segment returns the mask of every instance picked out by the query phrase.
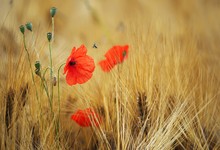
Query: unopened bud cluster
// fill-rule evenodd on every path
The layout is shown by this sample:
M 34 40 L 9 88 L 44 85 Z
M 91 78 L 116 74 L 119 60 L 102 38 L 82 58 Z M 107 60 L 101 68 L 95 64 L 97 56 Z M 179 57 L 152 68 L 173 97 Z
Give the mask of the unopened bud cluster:
M 25 25 L 26 26 L 22 25 L 18 28 L 20 28 L 20 31 L 23 35 L 25 32 L 25 26 L 26 28 L 26 29 L 32 32 L 32 23 L 30 22 L 26 23 Z

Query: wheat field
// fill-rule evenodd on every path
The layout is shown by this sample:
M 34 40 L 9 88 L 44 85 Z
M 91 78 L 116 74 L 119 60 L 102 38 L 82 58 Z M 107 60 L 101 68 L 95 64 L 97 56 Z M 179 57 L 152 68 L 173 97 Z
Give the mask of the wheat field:
M 0 7 L 0 82 L 0 95 L 1 99 L 0 106 L 0 150 L 15 150 L 42 149 L 49 150 L 59 149 L 64 150 L 75 149 L 126 150 L 124 149 L 153 150 L 220 150 L 220 19 L 220 2 L 216 0 L 151 0 L 147 1 L 141 0 L 73 0 L 60 1 L 28 0 L 0 0 Z M 65 63 L 73 47 L 79 47 L 82 43 L 87 47 L 89 55 L 95 59 L 95 70 L 91 79 L 84 84 L 70 86 L 66 83 L 62 66 L 58 76 L 58 71 L 61 64 Z M 37 60 L 41 62 L 42 70 L 46 70 L 50 63 L 50 55 L 48 46 L 47 33 L 51 31 L 52 24 L 49 9 L 54 6 L 58 9 L 54 18 L 55 24 L 52 52 L 54 77 L 59 80 L 60 85 L 53 86 L 53 101 L 49 104 L 47 94 L 44 89 L 41 79 L 34 73 L 34 65 Z M 129 51 L 128 58 L 109 72 L 103 72 L 98 64 L 108 49 L 115 45 L 124 45 L 129 44 Z M 81 127 L 71 119 L 71 115 L 80 109 L 84 109 L 91 107 L 102 117 L 99 126 Z M 19 27 L 27 22 L 33 22 L 33 32 L 25 31 L 26 45 L 30 55 L 30 61 L 33 69 L 31 70 Z M 50 74 L 46 72 L 44 83 L 51 85 Z M 60 95 L 57 93 L 60 86 Z M 32 77 L 32 72 L 34 76 L 34 83 Z

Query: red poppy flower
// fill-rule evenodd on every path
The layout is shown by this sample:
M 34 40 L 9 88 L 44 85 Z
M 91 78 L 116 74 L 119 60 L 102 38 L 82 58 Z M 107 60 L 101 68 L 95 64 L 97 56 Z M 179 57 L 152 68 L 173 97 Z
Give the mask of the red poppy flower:
M 101 67 L 103 71 L 108 72 L 117 64 L 122 63 L 126 58 L 127 60 L 128 54 L 128 50 L 129 46 L 127 45 L 123 46 L 114 46 L 110 49 L 109 49 L 105 55 L 106 59 L 99 62 L 99 64 Z
M 99 117 L 98 114 L 93 111 L 93 109 L 89 108 L 88 108 L 84 110 L 79 110 L 71 116 L 71 119 L 75 121 L 78 124 L 83 127 L 88 127 L 93 125 L 93 124 L 98 127 L 101 121 L 100 115 Z
M 86 55 L 87 51 L 86 47 L 83 45 L 81 45 L 77 50 L 75 47 L 73 48 L 71 53 L 66 62 L 66 64 L 64 68 L 64 74 L 66 74 L 67 72 L 66 78 L 66 82 L 70 85 L 81 84 L 87 82 L 92 76 L 93 70 L 94 72 L 95 66 L 94 61 L 90 56 Z
M 104 72 L 109 72 L 115 65 L 116 64 L 112 64 L 107 60 L 103 60 L 99 62 L 99 64 Z

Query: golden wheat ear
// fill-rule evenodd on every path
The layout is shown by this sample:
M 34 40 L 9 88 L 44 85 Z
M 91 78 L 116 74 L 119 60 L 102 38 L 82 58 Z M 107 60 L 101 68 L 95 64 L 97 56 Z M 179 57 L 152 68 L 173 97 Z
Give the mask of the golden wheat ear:
M 12 122 L 13 113 L 14 109 L 14 102 L 15 94 L 15 90 L 11 88 L 10 87 L 7 93 L 6 94 L 6 98 L 5 96 L 6 103 L 5 116 L 5 120 L 7 131 L 8 132 L 9 132 L 9 128 Z
M 40 142 L 41 139 L 40 134 L 40 127 L 39 123 L 37 123 L 33 125 L 31 137 L 32 137 L 32 148 L 35 150 L 39 149 L 41 143 Z

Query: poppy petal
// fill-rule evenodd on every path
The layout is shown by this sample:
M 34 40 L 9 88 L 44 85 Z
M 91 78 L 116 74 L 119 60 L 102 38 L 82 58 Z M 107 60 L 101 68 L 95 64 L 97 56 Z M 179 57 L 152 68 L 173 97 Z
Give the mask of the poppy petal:
M 86 47 L 83 45 L 82 45 L 77 49 L 73 49 L 72 51 L 72 55 L 71 53 L 72 57 L 76 58 L 81 57 L 86 55 L 87 51 Z
M 75 71 L 76 76 L 77 76 L 76 80 L 78 84 L 82 84 L 86 82 L 92 77 L 92 73 L 85 70 L 77 69 L 77 71 Z
M 66 73 L 69 69 L 69 64 L 67 62 L 64 68 L 64 73 L 62 74 L 66 74 Z
M 93 59 L 89 56 L 83 56 L 85 57 L 80 57 L 76 59 L 77 64 L 77 68 L 80 69 L 86 70 L 90 72 L 93 72 L 95 68 L 95 64 Z
M 94 125 L 98 127 L 101 121 L 101 119 L 92 109 L 88 108 L 84 110 L 79 110 L 71 116 L 71 119 L 75 121 L 78 124 L 83 127 L 93 126 L 92 125 L 94 122 Z
M 108 62 L 110 61 L 104 60 L 103 60 L 99 62 L 99 64 L 104 72 L 108 72 L 115 66 L 113 65 L 112 65 Z
M 77 84 L 77 77 L 75 73 L 75 71 L 71 70 L 70 70 L 67 72 L 66 79 L 67 84 L 72 85 L 73 85 Z
M 128 55 L 128 50 L 129 46 L 127 45 L 123 46 L 114 46 L 106 52 L 105 56 L 106 58 L 106 60 L 103 60 L 99 62 L 99 64 L 104 72 L 109 72 L 116 64 L 121 63 L 126 59 L 127 59 Z
M 91 126 L 90 121 L 88 117 L 83 111 L 84 110 L 80 110 L 75 113 L 77 114 L 74 114 L 71 116 L 72 120 L 73 120 L 80 125 L 80 126 L 85 127 Z

